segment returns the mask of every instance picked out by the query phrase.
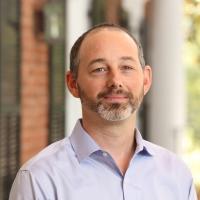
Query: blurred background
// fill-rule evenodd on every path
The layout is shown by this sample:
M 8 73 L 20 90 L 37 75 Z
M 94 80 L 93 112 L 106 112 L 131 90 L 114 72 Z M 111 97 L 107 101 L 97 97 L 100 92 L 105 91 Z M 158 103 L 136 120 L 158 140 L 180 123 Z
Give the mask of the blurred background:
M 153 84 L 150 92 L 146 97 L 138 114 L 138 125 L 145 138 L 170 150 L 182 157 L 192 172 L 198 192 L 200 187 L 200 0 L 75 0 L 0 0 L 0 200 L 7 200 L 10 188 L 17 171 L 22 164 L 47 145 L 62 138 L 70 133 L 77 119 L 81 117 L 80 103 L 69 94 L 65 87 L 65 71 L 69 69 L 69 51 L 76 38 L 93 25 L 103 22 L 117 23 L 129 29 L 142 43 L 144 50 L 146 63 L 152 66 L 153 72 Z

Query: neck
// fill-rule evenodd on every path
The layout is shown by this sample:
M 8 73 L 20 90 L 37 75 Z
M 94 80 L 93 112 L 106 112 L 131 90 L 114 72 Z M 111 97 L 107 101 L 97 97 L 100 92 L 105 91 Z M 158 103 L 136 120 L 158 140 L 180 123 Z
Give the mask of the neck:
M 123 174 L 124 174 L 128 167 L 130 160 L 132 157 L 134 153 L 135 147 L 136 146 L 134 138 L 135 120 L 135 114 L 125 120 L 113 122 L 114 121 L 108 121 L 98 117 L 83 115 L 83 119 L 82 121 L 84 129 L 85 129 L 101 148 L 109 153 L 115 161 L 118 166 L 118 167 Z

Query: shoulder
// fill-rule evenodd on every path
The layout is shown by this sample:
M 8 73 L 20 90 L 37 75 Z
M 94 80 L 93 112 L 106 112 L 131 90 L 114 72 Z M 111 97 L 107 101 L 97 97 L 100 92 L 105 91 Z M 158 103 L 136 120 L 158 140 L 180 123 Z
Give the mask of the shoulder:
M 179 155 L 176 154 L 162 147 L 147 141 L 144 141 L 144 145 L 149 151 L 151 155 L 148 160 L 151 171 L 151 174 L 153 174 L 153 176 L 152 180 L 156 180 L 158 188 L 160 188 L 161 192 L 163 188 L 166 192 L 166 188 L 173 193 L 174 196 L 177 196 L 177 199 L 185 199 L 187 198 L 191 195 L 191 199 L 196 199 L 195 196 L 195 192 L 194 188 L 192 175 L 189 169 Z M 192 198 L 193 195 L 194 197 L 195 198 Z
M 50 197 L 54 196 L 56 186 L 59 182 L 60 178 L 65 177 L 64 175 L 70 171 L 69 165 L 72 169 L 70 158 L 76 160 L 68 138 L 64 138 L 66 139 L 61 140 L 50 145 L 45 148 L 31 159 L 24 164 L 18 172 L 13 184 L 10 195 L 10 199 L 25 199 L 40 199 L 53 199 Z
M 158 169 L 159 170 L 167 172 L 175 175 L 176 176 L 182 177 L 186 178 L 191 179 L 192 177 L 191 173 L 189 169 L 185 163 L 181 158 L 180 156 L 172 152 L 167 149 L 160 146 L 144 140 L 145 146 L 149 149 L 150 149 L 153 155 L 154 160 L 155 164 Z
M 65 138 L 61 140 L 53 143 L 48 146 L 41 151 L 32 158 L 25 163 L 20 169 L 20 171 L 26 171 L 35 172 L 40 170 L 41 171 L 45 169 L 45 171 L 51 170 L 54 168 L 60 167 L 61 166 L 65 164 L 63 163 L 68 163 L 74 153 L 71 147 L 71 145 L 69 141 L 69 138 Z

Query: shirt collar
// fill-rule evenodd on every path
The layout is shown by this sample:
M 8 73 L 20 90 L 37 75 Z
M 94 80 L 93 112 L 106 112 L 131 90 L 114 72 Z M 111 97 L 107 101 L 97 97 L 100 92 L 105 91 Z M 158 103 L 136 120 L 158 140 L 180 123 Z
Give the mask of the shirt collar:
M 148 145 L 147 141 L 146 141 L 143 139 L 141 134 L 139 130 L 137 129 L 136 128 L 135 134 L 136 142 L 137 146 L 136 147 L 135 154 L 141 153 L 146 154 L 152 156 L 156 153 L 154 151 L 153 148 L 149 145 Z
M 85 158 L 89 156 L 96 151 L 100 150 L 100 148 L 87 132 L 84 130 L 81 124 L 81 120 L 79 119 L 76 124 L 74 128 L 70 137 L 69 138 L 72 146 L 78 158 L 79 162 L 80 162 L 85 159 Z
M 78 158 L 79 162 L 80 162 L 91 155 L 93 153 L 102 149 L 99 146 L 91 137 L 83 128 L 81 122 L 81 120 L 79 119 L 76 124 L 74 128 L 70 137 L 69 138 L 72 146 Z M 136 129 L 135 134 L 136 141 L 137 147 L 136 145 L 135 155 L 140 153 L 140 154 L 153 156 L 154 154 L 154 152 L 151 146 L 143 139 L 141 134 L 138 129 Z

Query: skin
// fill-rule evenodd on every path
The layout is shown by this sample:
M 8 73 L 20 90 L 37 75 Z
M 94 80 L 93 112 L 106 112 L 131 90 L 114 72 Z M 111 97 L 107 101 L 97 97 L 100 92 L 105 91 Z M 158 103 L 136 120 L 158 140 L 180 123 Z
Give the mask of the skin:
M 133 96 L 138 97 L 142 102 L 142 97 L 147 93 L 151 85 L 152 77 L 151 69 L 149 66 L 141 67 L 138 56 L 138 50 L 136 45 L 132 38 L 126 33 L 120 30 L 108 29 L 104 28 L 97 31 L 93 31 L 86 37 L 81 46 L 79 55 L 80 61 L 77 79 L 75 80 L 70 72 L 67 73 L 66 78 L 67 86 L 74 97 L 79 98 L 81 97 L 80 90 L 81 89 L 89 99 L 95 102 L 99 93 L 103 91 L 107 90 L 111 87 L 121 88 L 125 91 L 130 92 Z M 122 174 L 126 173 L 130 160 L 134 154 L 135 148 L 134 132 L 136 121 L 136 110 L 126 119 L 118 121 L 110 121 L 103 118 L 96 112 L 90 109 L 86 104 L 82 103 L 82 111 L 83 115 L 82 120 L 82 124 L 84 128 L 99 145 L 101 148 L 109 153 L 115 161 Z M 106 104 L 110 104 L 114 103 L 121 104 L 127 103 L 128 99 L 126 95 L 112 93 L 102 97 L 102 102 Z

